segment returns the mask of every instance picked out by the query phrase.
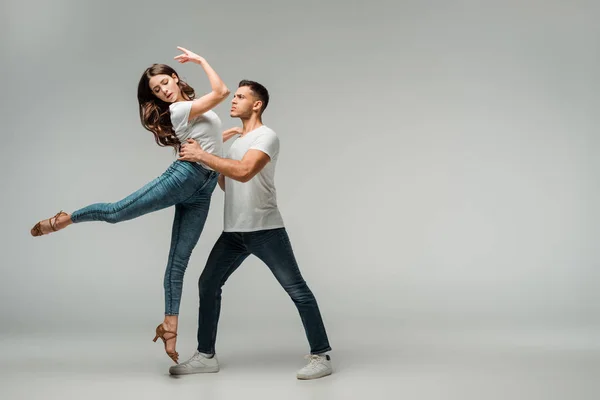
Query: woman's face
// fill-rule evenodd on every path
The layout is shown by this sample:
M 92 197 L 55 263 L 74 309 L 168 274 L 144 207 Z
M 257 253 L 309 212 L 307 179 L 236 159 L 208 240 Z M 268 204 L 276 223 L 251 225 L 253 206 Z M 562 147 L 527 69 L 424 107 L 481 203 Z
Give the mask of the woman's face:
M 179 80 L 175 74 L 171 76 L 165 74 L 161 74 L 152 77 L 149 82 L 150 89 L 154 94 L 158 98 L 163 101 L 168 103 L 172 103 L 179 100 L 180 96 L 180 89 L 177 84 Z

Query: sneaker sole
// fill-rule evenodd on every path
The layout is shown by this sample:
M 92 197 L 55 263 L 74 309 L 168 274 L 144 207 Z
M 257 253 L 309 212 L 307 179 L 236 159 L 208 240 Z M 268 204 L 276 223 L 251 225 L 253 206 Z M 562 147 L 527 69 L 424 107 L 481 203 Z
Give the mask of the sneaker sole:
M 169 370 L 170 375 L 187 375 L 191 374 L 208 373 L 215 373 L 219 372 L 220 368 L 218 367 L 213 367 L 209 368 L 205 368 L 197 370 L 174 371 Z
M 307 380 L 318 379 L 323 377 L 328 376 L 332 374 L 332 371 L 327 371 L 318 375 L 307 377 L 309 376 L 303 376 L 297 375 L 297 379 L 300 380 Z

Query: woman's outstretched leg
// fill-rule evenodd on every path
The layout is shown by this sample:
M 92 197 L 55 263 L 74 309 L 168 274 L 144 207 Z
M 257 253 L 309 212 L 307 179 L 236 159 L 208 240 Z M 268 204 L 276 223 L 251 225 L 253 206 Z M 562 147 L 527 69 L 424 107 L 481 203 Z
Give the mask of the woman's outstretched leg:
M 196 166 L 186 162 L 175 161 L 163 174 L 129 196 L 115 203 L 96 203 L 78 210 L 70 214 L 62 212 L 51 218 L 39 222 L 31 231 L 32 236 L 39 236 L 60 230 L 73 223 L 93 221 L 102 221 L 110 223 L 117 223 L 133 219 L 146 214 L 166 208 L 188 199 L 197 191 L 199 186 L 205 183 L 206 178 L 198 171 Z

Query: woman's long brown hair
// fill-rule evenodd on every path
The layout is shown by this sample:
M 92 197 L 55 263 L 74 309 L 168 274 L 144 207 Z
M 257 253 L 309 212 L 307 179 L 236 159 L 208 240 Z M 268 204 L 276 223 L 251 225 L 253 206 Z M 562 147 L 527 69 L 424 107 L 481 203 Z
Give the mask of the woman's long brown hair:
M 175 134 L 172 123 L 170 118 L 169 103 L 160 100 L 151 90 L 149 84 L 150 79 L 154 76 L 162 74 L 172 76 L 175 74 L 179 79 L 178 85 L 184 96 L 191 100 L 195 99 L 195 92 L 193 88 L 180 79 L 175 70 L 167 65 L 163 64 L 154 64 L 145 70 L 139 82 L 138 89 L 138 94 L 139 110 L 141 122 L 145 129 L 153 133 L 157 144 L 162 147 L 171 146 L 177 151 L 181 143 Z

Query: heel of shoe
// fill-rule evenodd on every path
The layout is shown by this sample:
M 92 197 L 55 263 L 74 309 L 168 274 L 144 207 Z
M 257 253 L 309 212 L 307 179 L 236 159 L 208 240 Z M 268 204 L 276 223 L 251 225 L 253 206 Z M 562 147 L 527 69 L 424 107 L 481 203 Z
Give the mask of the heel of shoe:
M 158 338 L 162 339 L 163 342 L 166 350 L 167 340 L 173 339 L 178 336 L 176 332 L 172 332 L 165 330 L 162 324 L 161 324 L 157 326 L 155 338 L 154 337 L 153 342 L 157 342 Z M 176 363 L 178 363 L 178 353 L 176 352 L 171 353 L 167 352 L 167 355 Z M 165 333 L 170 333 L 174 335 L 174 336 L 168 339 L 164 338 Z

